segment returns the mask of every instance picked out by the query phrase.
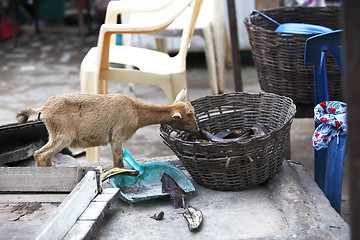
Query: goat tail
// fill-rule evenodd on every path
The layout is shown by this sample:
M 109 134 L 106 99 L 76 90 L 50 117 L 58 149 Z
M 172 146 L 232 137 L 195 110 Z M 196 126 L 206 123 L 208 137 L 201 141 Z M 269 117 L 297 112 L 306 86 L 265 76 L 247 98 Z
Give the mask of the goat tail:
M 40 114 L 40 109 L 39 109 L 26 108 L 21 111 L 21 112 L 17 114 L 16 118 L 19 123 L 22 124 L 26 122 L 27 122 L 28 118 L 33 115 L 38 114 Z

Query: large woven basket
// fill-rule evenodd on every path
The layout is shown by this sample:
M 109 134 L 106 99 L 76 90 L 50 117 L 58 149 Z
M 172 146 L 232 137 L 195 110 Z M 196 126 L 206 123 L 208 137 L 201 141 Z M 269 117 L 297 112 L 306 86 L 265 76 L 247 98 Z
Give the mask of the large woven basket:
M 232 130 L 247 129 L 252 127 L 256 124 L 264 124 L 271 133 L 259 138 L 255 138 L 242 142 L 219 143 L 215 142 L 197 142 L 185 140 L 179 137 L 173 136 L 174 130 L 168 126 L 160 128 L 161 134 L 166 145 L 170 147 L 177 156 L 182 162 L 187 170 L 196 182 L 206 187 L 219 190 L 238 190 L 250 187 L 261 183 L 272 177 L 281 165 L 284 158 L 285 145 L 289 138 L 291 123 L 296 111 L 295 105 L 290 98 L 270 93 L 249 94 L 241 92 L 202 97 L 191 102 L 195 109 L 197 120 L 200 128 L 210 127 L 211 131 L 216 132 L 227 130 Z
M 256 67 L 261 88 L 263 91 L 291 97 L 295 103 L 314 104 L 314 70 L 312 66 L 305 70 L 304 57 L 305 42 L 312 34 L 294 34 L 275 32 L 277 25 L 266 19 L 254 11 L 250 16 L 246 17 L 244 22 L 248 32 L 249 40 L 254 61 Z M 329 6 L 327 7 L 287 7 L 264 10 L 262 12 L 280 23 L 309 23 L 328 27 L 334 30 L 341 29 L 341 8 L 337 6 Z M 330 99 L 341 100 L 343 96 L 343 82 L 337 66 L 330 54 L 326 52 L 326 61 L 329 90 Z

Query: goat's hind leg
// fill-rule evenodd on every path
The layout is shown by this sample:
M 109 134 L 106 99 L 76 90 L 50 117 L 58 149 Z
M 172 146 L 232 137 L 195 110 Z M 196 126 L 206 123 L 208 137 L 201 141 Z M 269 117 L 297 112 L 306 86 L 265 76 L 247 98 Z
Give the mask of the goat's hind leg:
M 60 151 L 65 147 L 69 146 L 71 144 L 68 142 L 63 140 L 57 139 L 55 140 L 49 137 L 49 141 L 41 148 L 34 153 L 34 157 L 36 161 L 35 163 L 37 167 L 43 167 L 52 166 L 52 158 L 56 153 Z

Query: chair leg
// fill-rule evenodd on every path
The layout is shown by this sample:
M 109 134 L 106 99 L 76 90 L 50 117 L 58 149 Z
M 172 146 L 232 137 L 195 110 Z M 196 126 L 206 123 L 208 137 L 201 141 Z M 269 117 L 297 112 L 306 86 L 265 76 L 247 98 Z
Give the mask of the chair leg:
M 84 30 L 83 17 L 83 13 L 82 0 L 76 0 L 76 3 L 78 18 L 79 31 L 82 41 L 84 41 L 85 37 Z
M 232 56 L 231 52 L 231 48 L 228 35 L 227 29 L 225 27 L 225 38 L 226 54 L 226 67 L 229 69 L 233 68 Z
M 341 215 L 341 205 L 342 183 L 342 179 L 344 162 L 346 141 L 346 136 L 340 136 L 339 143 L 337 143 L 337 139 L 335 138 L 331 141 L 328 148 L 319 150 L 315 150 L 315 180 L 326 196 L 329 200 L 334 209 Z
M 107 94 L 108 92 L 107 80 L 100 79 L 99 82 L 99 89 L 98 93 L 101 94 Z
M 157 38 L 155 39 L 156 43 L 156 47 L 157 51 L 161 51 L 162 52 L 167 53 L 167 48 L 166 39 L 162 38 Z
M 80 75 L 81 91 L 83 93 L 94 93 L 92 94 L 98 93 L 98 87 L 96 86 L 96 82 L 94 78 L 95 73 L 93 72 L 80 71 Z
M 172 104 L 174 101 L 177 95 L 182 89 L 187 88 L 187 83 L 186 72 L 181 72 L 183 73 L 171 75 L 171 80 L 167 83 L 169 84 L 164 84 L 157 86 L 159 87 L 164 91 L 168 99 L 169 104 Z M 188 98 L 185 99 L 188 100 Z
M 344 161 L 345 154 L 346 136 L 340 136 L 339 145 L 335 139 L 333 140 L 328 149 L 327 166 L 326 172 L 328 173 L 325 188 L 325 194 L 330 201 L 335 210 L 341 215 L 341 205 L 342 185 L 342 181 Z
M 224 93 L 225 91 L 225 61 L 226 55 L 225 57 L 226 52 L 225 39 L 225 33 L 224 29 L 226 28 L 225 24 L 221 27 L 220 27 L 216 24 L 215 24 L 213 29 L 217 28 L 217 31 L 214 30 L 214 35 L 213 33 L 214 39 L 215 56 L 216 64 L 216 69 L 217 79 L 218 89 L 219 93 Z
M 210 86 L 212 90 L 212 94 L 218 94 L 219 92 L 217 80 L 216 63 L 215 52 L 215 48 L 213 39 L 213 35 L 211 27 L 207 27 L 203 29 L 203 33 L 205 45 L 205 54 L 207 65 L 210 75 L 209 80 Z
M 89 147 L 91 148 L 87 148 L 86 151 L 87 161 L 90 162 L 99 162 L 99 147 Z
M 107 82 L 108 81 L 100 79 L 98 82 L 95 78 L 95 73 L 92 72 L 80 71 L 80 75 L 81 91 L 83 93 L 102 94 L 107 94 Z
M 315 158 L 314 165 L 314 179 L 317 184 L 321 190 L 322 188 L 323 192 L 325 188 L 325 182 L 326 164 L 326 149 L 321 149 L 319 150 L 315 150 L 314 155 L 314 160 Z

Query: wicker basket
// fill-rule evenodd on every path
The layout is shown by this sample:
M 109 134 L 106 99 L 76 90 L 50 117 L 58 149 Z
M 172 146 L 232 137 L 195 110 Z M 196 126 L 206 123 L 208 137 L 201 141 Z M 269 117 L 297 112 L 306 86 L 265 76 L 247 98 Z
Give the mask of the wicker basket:
M 160 128 L 161 134 L 166 145 L 168 145 L 182 162 L 187 170 L 196 182 L 206 187 L 219 190 L 238 190 L 250 187 L 261 183 L 272 177 L 281 165 L 284 157 L 284 147 L 289 138 L 291 123 L 296 111 L 295 105 L 290 98 L 270 93 L 249 94 L 247 93 L 231 93 L 219 95 L 208 96 L 195 100 L 191 103 L 194 106 L 198 123 L 200 128 L 210 127 L 213 132 L 223 131 L 228 129 L 232 130 L 245 129 L 250 128 L 256 124 L 264 124 L 271 133 L 259 138 L 253 138 L 244 142 L 238 142 L 222 143 L 210 142 L 206 143 L 189 141 L 179 138 L 173 136 L 174 130 L 168 126 Z
M 305 42 L 312 34 L 292 34 L 275 32 L 277 25 L 261 16 L 257 13 L 253 12 L 250 16 L 246 17 L 244 22 L 247 29 L 248 34 L 254 61 L 256 67 L 261 88 L 263 91 L 291 97 L 295 103 L 314 104 L 314 71 L 312 66 L 305 70 L 304 57 Z M 334 30 L 341 29 L 341 8 L 336 6 L 323 7 L 299 7 L 270 9 L 261 11 L 280 23 L 309 23 L 328 27 Z M 330 98 L 336 100 L 341 100 L 343 95 L 343 82 L 337 66 L 330 54 L 326 52 L 326 63 Z

